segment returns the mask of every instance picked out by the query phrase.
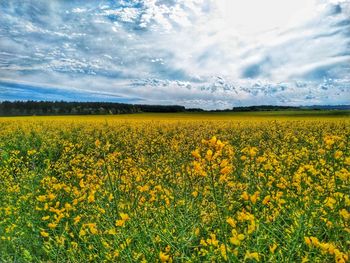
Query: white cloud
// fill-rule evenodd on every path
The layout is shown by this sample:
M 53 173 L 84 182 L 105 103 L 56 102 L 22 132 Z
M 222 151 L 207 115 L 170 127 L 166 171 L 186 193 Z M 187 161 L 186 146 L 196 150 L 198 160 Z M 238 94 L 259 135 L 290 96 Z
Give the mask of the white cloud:
M 350 1 L 302 0 L 286 2 L 274 0 L 261 1 L 255 0 L 240 1 L 222 0 L 156 0 L 108 1 L 86 1 L 78 6 L 75 2 L 57 1 L 39 1 L 35 3 L 17 0 L 0 4 L 0 11 L 5 15 L 0 17 L 0 77 L 14 81 L 35 82 L 38 86 L 71 87 L 90 93 L 95 92 L 113 94 L 151 103 L 174 103 L 211 108 L 229 107 L 238 104 L 284 104 L 343 103 L 350 92 L 350 62 L 350 20 L 347 16 L 350 10 Z
M 85 8 L 73 8 L 72 11 L 74 13 L 83 13 L 87 11 L 87 9 Z

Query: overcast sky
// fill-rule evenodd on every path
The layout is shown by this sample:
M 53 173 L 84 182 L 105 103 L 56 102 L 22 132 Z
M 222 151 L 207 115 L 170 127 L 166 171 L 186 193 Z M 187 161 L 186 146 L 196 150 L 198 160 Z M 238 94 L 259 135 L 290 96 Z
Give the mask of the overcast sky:
M 93 1 L 39 0 L 18 0 L 0 1 L 0 100 L 30 99 L 39 100 L 109 101 L 154 104 L 179 104 L 187 107 L 216 108 L 229 108 L 233 106 L 270 104 L 284 105 L 350 104 L 350 0 L 153 0 L 97 0 Z

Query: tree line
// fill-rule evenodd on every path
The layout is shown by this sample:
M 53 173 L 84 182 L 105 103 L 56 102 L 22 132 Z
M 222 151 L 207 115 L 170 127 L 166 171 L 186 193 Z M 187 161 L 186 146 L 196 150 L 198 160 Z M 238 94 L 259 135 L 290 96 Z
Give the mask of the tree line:
M 41 115 L 95 115 L 118 114 L 125 114 L 147 112 L 157 112 L 162 113 L 181 112 L 185 112 L 185 107 L 174 105 L 152 105 L 130 104 L 120 103 L 98 102 L 75 102 L 53 101 L 4 101 L 0 103 L 0 115 L 4 116 Z
M 184 106 L 172 105 L 153 105 L 133 104 L 104 102 L 76 102 L 54 101 L 0 101 L 0 116 L 21 116 L 44 115 L 87 115 L 126 114 L 147 112 L 154 113 L 196 112 L 245 112 L 268 111 L 305 110 L 350 110 L 350 105 L 329 105 L 301 106 L 297 107 L 293 106 L 283 106 L 267 105 L 249 106 L 235 107 L 223 110 L 204 110 L 200 108 L 185 108 Z

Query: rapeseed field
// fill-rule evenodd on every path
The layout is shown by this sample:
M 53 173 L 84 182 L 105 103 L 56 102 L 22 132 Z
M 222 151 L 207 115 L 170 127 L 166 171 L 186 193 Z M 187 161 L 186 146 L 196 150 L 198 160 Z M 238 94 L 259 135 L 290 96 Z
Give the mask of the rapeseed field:
M 0 262 L 7 262 L 337 262 L 349 262 L 350 239 L 350 119 L 346 117 L 319 118 L 303 117 L 254 117 L 213 115 L 209 118 L 192 115 L 181 116 L 160 114 L 146 117 L 131 115 L 112 117 L 46 117 L 2 118 L 0 124 Z

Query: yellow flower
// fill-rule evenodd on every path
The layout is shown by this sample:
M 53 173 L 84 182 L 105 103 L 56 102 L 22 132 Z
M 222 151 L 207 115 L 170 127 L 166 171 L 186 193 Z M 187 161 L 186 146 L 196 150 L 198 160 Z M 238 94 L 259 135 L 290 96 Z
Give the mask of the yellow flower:
M 217 141 L 217 140 L 216 136 L 213 136 L 209 141 L 209 142 L 211 145 L 215 145 Z
M 272 244 L 274 245 L 269 246 L 269 249 L 272 254 L 274 254 L 275 251 L 277 247 L 277 244 Z
M 245 191 L 244 191 L 241 196 L 243 200 L 248 201 L 249 199 L 249 194 Z
M 325 202 L 325 206 L 330 207 L 328 208 L 334 209 L 334 204 L 336 204 L 336 200 L 334 198 L 330 197 L 328 197 Z
M 130 220 L 130 218 L 128 214 L 124 213 L 121 213 L 119 214 L 121 218 L 120 220 L 116 220 L 115 225 L 119 227 L 124 226 L 126 221 L 129 220 Z
M 88 203 L 96 202 L 95 201 L 95 192 L 93 191 L 91 191 L 88 197 Z
M 82 216 L 76 216 L 74 219 L 74 225 L 76 225 L 79 221 L 80 223 L 81 217 Z
M 216 247 L 220 246 L 219 245 L 219 242 L 216 237 L 216 235 L 212 233 L 211 235 L 210 233 L 210 240 L 209 237 L 206 241 L 207 243 L 212 245 Z
M 259 193 L 258 191 L 254 193 L 250 198 L 251 201 L 254 205 L 259 197 L 260 191 Z
M 265 196 L 265 197 L 262 202 L 263 205 L 265 205 L 269 202 L 270 202 L 271 197 L 272 196 L 269 195 Z
M 172 262 L 171 258 L 170 257 L 170 256 L 165 253 L 161 251 L 159 254 L 159 258 L 161 262 Z
M 49 237 L 49 233 L 45 232 L 46 231 L 41 231 L 40 234 L 42 237 Z
M 245 255 L 245 259 L 244 257 L 245 261 L 247 259 L 253 259 L 257 261 L 261 260 L 259 258 L 259 254 L 256 252 L 251 252 L 247 251 Z
M 220 170 L 220 174 L 224 174 L 225 175 L 231 172 L 231 168 L 228 166 L 225 167 Z
M 317 237 L 310 237 L 311 242 L 314 246 L 318 246 L 319 245 L 319 241 Z
M 141 192 L 147 192 L 149 190 L 149 186 L 147 184 L 143 186 L 138 186 L 138 190 Z
M 201 159 L 200 153 L 198 149 L 194 150 L 196 151 L 192 151 L 192 156 L 196 158 L 197 159 Z
M 249 234 L 253 233 L 256 229 L 256 224 L 254 219 L 252 220 L 251 220 L 248 226 L 247 233 Z
M 97 228 L 96 223 L 90 223 L 85 225 L 88 226 L 89 230 L 91 234 L 98 234 L 98 232 Z
M 346 157 L 344 163 L 349 166 L 350 166 L 350 157 Z
M 65 209 L 68 211 L 72 209 L 72 205 L 68 203 L 65 204 Z
M 195 235 L 198 236 L 199 236 L 200 232 L 200 230 L 201 229 L 197 228 L 195 230 Z
M 110 229 L 106 232 L 111 235 L 116 235 L 117 233 L 115 229 L 113 228 L 114 229 Z
M 221 160 L 220 167 L 223 168 L 229 165 L 229 163 L 227 159 L 224 159 L 222 162 Z
M 339 213 L 347 222 L 350 218 L 350 213 L 345 209 L 342 209 Z
M 129 215 L 125 213 L 121 213 L 119 214 L 123 221 L 124 220 L 125 221 L 130 219 Z
M 220 250 L 221 254 L 225 261 L 227 261 L 227 255 L 226 246 L 223 244 L 220 245 Z
M 304 239 L 305 243 L 309 246 L 311 246 L 311 239 L 308 237 L 304 237 Z
M 252 147 L 251 149 L 250 147 L 249 154 L 252 158 L 253 157 L 256 156 L 258 149 L 256 147 Z
M 334 156 L 335 159 L 339 159 L 341 156 L 342 158 L 343 152 L 341 151 L 336 151 L 334 155 Z
M 207 152 L 205 157 L 207 161 L 211 161 L 213 156 L 213 154 L 212 150 L 209 149 Z
M 239 246 L 241 242 L 239 241 L 237 237 L 231 237 L 230 240 L 231 244 L 238 246 Z
M 79 236 L 82 237 L 86 235 L 86 232 L 82 227 L 79 232 Z
M 302 259 L 301 263 L 305 263 L 309 262 L 308 256 L 304 256 Z
M 232 217 L 228 217 L 226 220 L 227 223 L 233 228 L 237 227 L 236 226 L 236 223 L 234 219 Z
M 84 179 L 82 179 L 79 181 L 79 185 L 81 188 L 85 188 L 85 186 Z
M 55 223 L 49 223 L 48 226 L 49 228 L 53 229 L 57 227 L 57 224 Z
M 51 193 L 46 196 L 52 201 L 54 198 L 55 200 L 56 195 L 55 195 L 52 193 Z
M 36 199 L 41 202 L 45 202 L 47 197 L 45 196 L 47 195 L 41 195 L 36 198 Z
M 45 221 L 51 218 L 49 217 L 51 216 L 45 216 L 41 218 L 43 219 L 41 220 Z

